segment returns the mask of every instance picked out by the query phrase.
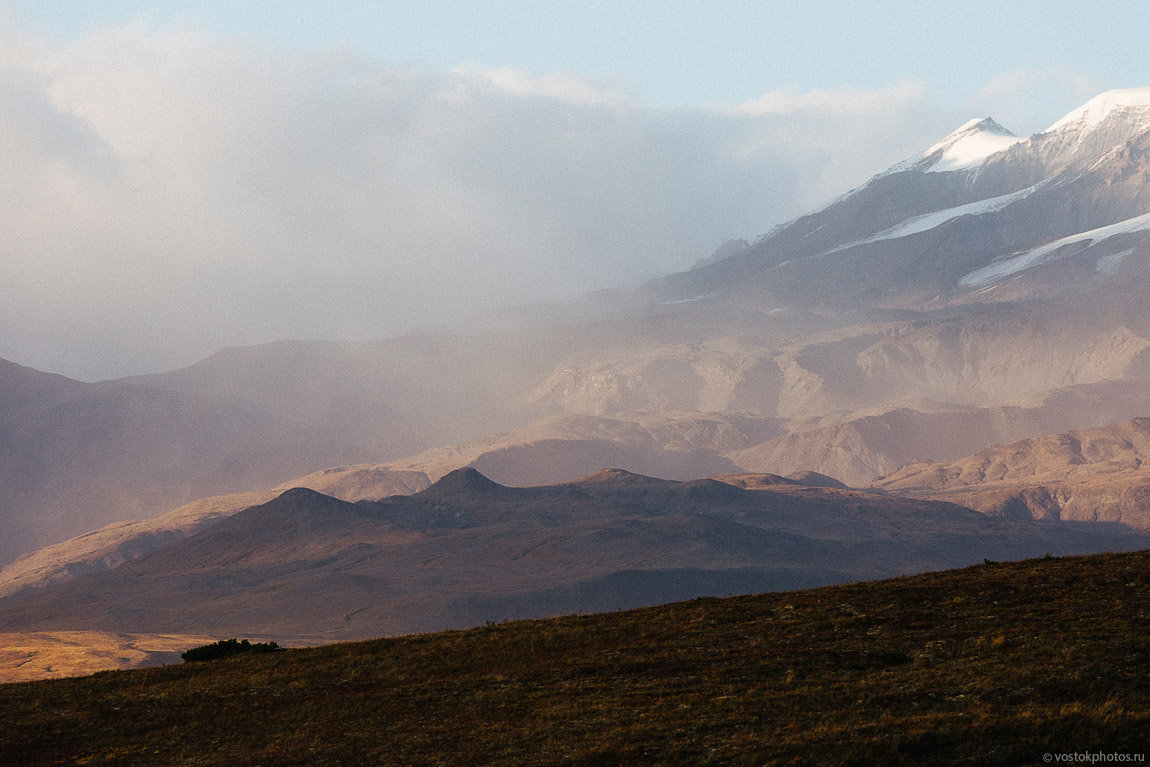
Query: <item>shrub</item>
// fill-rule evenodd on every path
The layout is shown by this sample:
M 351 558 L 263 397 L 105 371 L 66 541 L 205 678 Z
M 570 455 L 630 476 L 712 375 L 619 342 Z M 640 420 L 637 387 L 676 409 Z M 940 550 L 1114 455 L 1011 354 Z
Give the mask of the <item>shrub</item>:
M 189 649 L 181 654 L 181 658 L 186 662 L 195 662 L 212 660 L 233 655 L 277 652 L 281 649 L 276 642 L 260 643 L 251 643 L 248 639 L 240 640 L 233 638 Z

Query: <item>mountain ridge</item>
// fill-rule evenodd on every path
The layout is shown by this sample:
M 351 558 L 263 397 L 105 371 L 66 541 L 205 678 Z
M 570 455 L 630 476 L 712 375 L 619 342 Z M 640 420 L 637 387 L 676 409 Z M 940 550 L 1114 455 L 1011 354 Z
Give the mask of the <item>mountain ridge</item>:
M 43 632 L 63 629 L 148 634 L 247 634 L 288 640 L 354 638 L 472 625 L 489 620 L 636 606 L 704 595 L 761 591 L 880 577 L 993 559 L 1144 547 L 1148 538 L 1122 530 L 995 519 L 958 505 L 843 489 L 772 481 L 759 475 L 677 482 L 616 471 L 580 482 L 522 488 L 502 487 L 465 468 L 420 493 L 352 504 L 302 488 L 290 489 L 264 504 L 248 508 L 109 571 L 0 598 L 0 631 Z
M 1003 204 L 1004 209 L 1029 198 L 1044 199 L 1064 187 L 1072 187 L 1109 155 L 1128 147 L 1140 149 L 1146 146 L 1150 120 L 1145 119 L 1144 95 L 1149 89 L 1104 93 L 1045 130 L 1026 139 L 1017 139 L 990 118 L 970 121 L 924 153 L 897 164 L 824 207 L 782 226 L 749 248 L 688 272 L 654 280 L 647 289 L 659 292 L 684 293 L 675 283 L 686 283 L 698 295 L 737 284 L 733 274 L 743 279 L 765 268 L 777 271 L 809 259 L 856 248 L 881 232 L 912 219 L 1015 195 Z M 1095 206 L 1083 206 L 1057 233 L 1066 237 L 1139 216 L 1149 210 L 1143 195 L 1133 205 L 1116 206 L 1110 213 Z M 1000 145 L 979 145 L 952 168 L 940 164 L 949 149 L 961 149 L 964 142 L 981 136 L 996 136 L 1004 140 Z M 868 227 L 847 235 L 838 220 L 854 226 L 865 221 Z M 1100 109 L 1098 105 L 1109 105 L 1101 119 L 1088 119 Z M 709 271 L 710 291 L 698 284 Z M 771 251 L 786 250 L 791 256 L 773 256 Z M 1057 218 L 1046 218 L 1045 226 L 1057 225 Z M 954 288 L 953 283 L 943 282 L 942 287 Z M 1132 102 L 1126 109 L 1114 105 Z M 1031 240 L 1034 247 L 1045 243 Z M 1027 244 L 1020 240 L 1015 247 Z

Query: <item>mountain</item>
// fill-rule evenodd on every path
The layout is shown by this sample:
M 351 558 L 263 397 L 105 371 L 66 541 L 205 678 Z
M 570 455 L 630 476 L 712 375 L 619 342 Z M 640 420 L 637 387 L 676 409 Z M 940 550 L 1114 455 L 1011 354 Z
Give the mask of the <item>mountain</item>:
M 1150 234 L 1150 185 L 1150 88 L 1104 93 L 1028 140 L 1018 139 L 989 119 L 972 121 L 918 157 L 900 163 L 823 208 L 776 230 L 752 246 L 729 257 L 652 283 L 648 291 L 667 300 L 707 300 L 732 293 L 773 302 L 775 308 L 794 311 L 801 307 L 934 308 L 973 299 L 987 304 L 1008 297 L 1037 296 L 1047 289 L 1065 295 L 1082 289 L 1064 283 L 1069 274 L 1088 276 L 1091 288 L 1114 283 L 1112 272 L 1131 255 L 1129 268 L 1137 269 Z
M 541 445 L 548 427 L 567 415 L 618 418 L 695 412 L 777 419 L 814 463 L 773 462 L 790 453 L 767 444 L 738 468 L 779 473 L 810 469 L 862 484 L 912 458 L 954 460 L 990 443 L 1103 424 L 1145 414 L 1150 367 L 1150 226 L 1150 88 L 1104 93 L 1035 136 L 1019 138 L 990 118 L 974 119 L 923 152 L 875 176 L 868 183 L 750 243 L 734 240 L 689 271 L 654 280 L 635 292 L 599 293 L 566 304 L 504 312 L 426 334 L 364 344 L 283 343 L 224 352 L 188 369 L 133 381 L 241 406 L 330 439 L 342 438 L 368 448 L 364 460 L 389 462 L 449 444 L 471 443 L 494 434 L 533 428 Z M 921 446 L 916 456 L 887 450 L 854 464 L 833 432 L 837 427 L 898 412 L 890 441 Z M 987 427 L 961 441 L 936 428 L 938 412 L 965 412 L 982 423 L 999 422 L 1007 409 L 1018 428 Z M 606 454 L 579 464 L 583 471 L 618 463 Z M 1061 421 L 1050 403 L 1056 399 L 1067 407 Z M 709 465 L 694 475 L 723 470 Z
M 172 541 L 185 538 L 219 520 L 295 487 L 310 488 L 349 502 L 416 493 L 458 468 L 476 468 L 506 484 L 527 485 L 553 483 L 608 456 L 624 460 L 631 472 L 649 466 L 686 480 L 698 466 L 740 466 L 734 471 L 714 478 L 747 489 L 783 484 L 848 489 L 836 478 L 797 468 L 786 477 L 768 473 L 740 474 L 762 464 L 786 470 L 807 465 L 830 465 L 836 474 L 866 484 L 875 473 L 886 471 L 869 489 L 917 498 L 948 501 L 995 515 L 1052 518 L 1083 522 L 1117 522 L 1141 529 L 1147 527 L 1140 489 L 1145 482 L 1138 451 L 1121 460 L 1092 461 L 1042 448 L 1048 459 L 1040 471 L 1028 460 L 1008 475 L 1001 475 L 1004 450 L 1017 457 L 1048 443 L 1118 441 L 1134 452 L 1139 442 L 1131 436 L 1145 419 L 1078 433 L 1036 438 L 987 450 L 948 465 L 914 458 L 931 452 L 937 442 L 905 439 L 919 430 L 947 435 L 951 444 L 977 446 L 1002 441 L 1003 435 L 1045 430 L 1046 423 L 1100 418 L 1089 406 L 1070 414 L 1081 403 L 1063 394 L 1032 408 L 1013 407 L 927 412 L 899 409 L 820 429 L 787 433 L 759 444 L 757 440 L 782 428 L 772 419 L 691 414 L 673 416 L 633 415 L 630 421 L 574 415 L 460 446 L 436 449 L 398 462 L 334 467 L 282 484 L 275 490 L 202 499 L 152 519 L 117 523 L 23 556 L 0 571 L 0 596 L 117 567 Z M 1000 474 L 986 472 L 992 462 Z M 1113 494 L 1121 486 L 1121 500 Z
M 777 228 L 753 242 L 733 241 L 689 271 L 657 279 L 634 291 L 606 291 L 568 302 L 482 315 L 459 325 L 371 343 L 283 342 L 223 351 L 186 369 L 100 384 L 82 384 L 21 369 L 0 376 L 3 513 L 13 532 L 0 547 L 0 561 L 113 521 L 157 515 L 191 500 L 218 493 L 259 490 L 325 467 L 375 464 L 437 477 L 467 464 L 506 484 L 554 483 L 610 466 L 681 480 L 708 474 L 818 472 L 857 487 L 912 460 L 954 461 L 995 443 L 1093 427 L 1150 414 L 1150 180 L 1150 88 L 1104 93 L 1035 136 L 1020 138 L 983 116 L 820 209 Z
M 1140 529 L 1150 529 L 1150 418 L 1139 418 L 1121 423 L 990 447 L 953 463 L 915 461 L 876 481 L 872 487 L 904 496 L 956 502 L 997 517 L 1114 523 Z
M 733 413 L 667 412 L 655 413 L 617 413 L 612 416 L 572 415 L 546 418 L 529 427 L 493 435 L 461 445 L 439 447 L 406 459 L 379 465 L 391 471 L 414 470 L 436 479 L 457 468 L 472 467 L 503 484 L 518 485 L 548 484 L 574 479 L 610 466 L 663 478 L 684 480 L 739 469 L 727 456 L 786 432 L 780 419 Z
M 1045 435 L 1067 428 L 1086 427 L 1150 411 L 1150 390 L 1130 383 L 1102 382 L 1092 385 L 1058 389 L 1041 396 L 976 409 L 927 401 L 892 404 L 838 418 L 812 419 L 806 424 L 792 421 L 789 433 L 729 454 L 731 460 L 746 471 L 794 472 L 813 468 L 861 488 L 882 474 L 888 474 L 911 461 L 956 459 L 989 445 L 1037 435 Z
M 526 426 L 540 414 L 536 411 L 523 412 L 515 394 L 557 362 L 568 349 L 594 345 L 595 338 L 563 337 L 561 332 L 542 338 L 519 334 L 461 332 L 417 334 L 379 341 L 351 343 L 323 342 L 280 342 L 250 347 L 226 349 L 186 369 L 126 379 L 131 383 L 198 396 L 229 404 L 279 422 L 289 423 L 319 439 L 342 441 L 360 446 L 359 460 L 392 460 L 433 447 L 479 438 L 493 432 Z
M 352 504 L 302 487 L 290 490 L 264 504 L 248 508 L 114 569 L 0 598 L 0 632 L 44 632 L 62 629 L 147 634 L 252 635 L 310 641 L 364 637 L 472 625 L 509 618 L 614 609 L 699 596 L 784 589 L 918 572 L 993 559 L 1143 547 L 1145 535 L 993 518 L 959 506 L 835 488 L 802 486 L 778 477 L 750 476 L 675 482 L 610 469 L 573 482 L 523 488 L 499 485 L 470 468 L 451 472 L 420 493 Z

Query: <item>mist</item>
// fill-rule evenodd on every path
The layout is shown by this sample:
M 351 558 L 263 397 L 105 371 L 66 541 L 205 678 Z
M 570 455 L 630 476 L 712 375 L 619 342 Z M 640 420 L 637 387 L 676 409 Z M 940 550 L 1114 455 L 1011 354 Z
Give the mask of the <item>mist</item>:
M 568 73 L 533 74 L 512 68 L 434 71 L 390 66 L 346 51 L 282 52 L 250 41 L 212 38 L 195 31 L 126 26 L 95 31 L 68 43 L 39 40 L 8 27 L 0 35 L 0 207 L 0 357 L 90 381 L 184 366 L 223 347 L 291 338 L 374 339 L 454 320 L 485 308 L 571 297 L 594 288 L 637 286 L 643 279 L 687 268 L 729 238 L 750 238 L 863 182 L 871 175 L 935 142 L 970 115 L 932 105 L 926 85 L 906 80 L 884 89 L 801 92 L 782 86 L 747 104 L 707 104 L 691 109 L 646 108 L 621 82 L 596 82 Z

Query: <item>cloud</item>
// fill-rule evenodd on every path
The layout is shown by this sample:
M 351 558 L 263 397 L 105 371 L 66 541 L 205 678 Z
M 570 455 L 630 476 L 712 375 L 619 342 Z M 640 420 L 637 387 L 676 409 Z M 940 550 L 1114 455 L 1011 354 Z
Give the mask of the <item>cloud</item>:
M 1103 84 L 1097 79 L 1064 67 L 1016 69 L 994 78 L 976 93 L 969 101 L 969 109 L 973 112 L 992 117 L 1018 135 L 1027 136 L 1042 130 L 1104 89 Z
M 767 115 L 787 116 L 806 115 L 822 119 L 851 117 L 856 118 L 871 118 L 921 104 L 927 92 L 925 84 L 912 81 L 905 81 L 881 90 L 864 90 L 848 88 L 802 91 L 790 85 L 767 93 L 730 110 L 736 113 L 760 116 Z
M 0 286 L 0 357 L 89 379 L 187 364 L 224 346 L 290 338 L 383 337 L 424 324 L 455 320 L 478 308 L 564 297 L 684 268 L 730 237 L 753 237 L 932 143 L 957 117 L 929 107 L 922 84 L 905 83 L 881 90 L 775 91 L 743 106 L 658 110 L 644 107 L 618 83 L 593 82 L 565 72 L 537 76 L 514 68 L 435 71 L 393 67 L 340 52 L 287 53 L 187 30 L 160 30 L 131 25 L 93 32 L 68 44 L 46 43 L 1 30 L 0 95 L 8 109 L 0 118 L 0 248 L 6 278 Z
M 868 90 L 848 88 L 802 91 L 792 87 L 779 88 L 738 106 L 710 105 L 713 109 L 734 119 L 743 118 L 745 132 L 740 139 L 740 148 L 749 158 L 759 154 L 784 154 L 795 168 L 796 198 L 801 209 L 809 209 L 867 180 L 870 176 L 934 143 L 967 118 L 930 106 L 926 84 L 906 80 L 885 88 Z
M 451 72 L 475 84 L 486 86 L 511 94 L 524 97 L 543 97 L 577 105 L 612 107 L 618 109 L 634 108 L 637 104 L 632 96 L 619 88 L 594 84 L 583 78 L 564 72 L 535 76 L 519 68 L 507 67 L 486 70 L 469 65 L 459 65 Z

